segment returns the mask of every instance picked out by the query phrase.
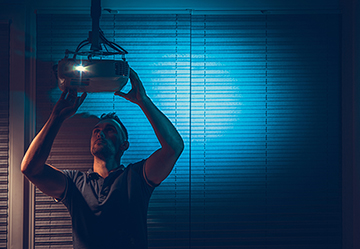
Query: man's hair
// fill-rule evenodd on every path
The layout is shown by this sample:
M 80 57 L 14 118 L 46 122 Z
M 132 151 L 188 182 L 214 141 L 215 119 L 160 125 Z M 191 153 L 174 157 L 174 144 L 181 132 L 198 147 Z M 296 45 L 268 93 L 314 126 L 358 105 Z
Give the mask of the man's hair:
M 100 116 L 100 120 L 111 119 L 112 119 L 119 123 L 121 127 L 125 134 L 125 138 L 127 142 L 128 140 L 128 132 L 126 128 L 123 123 L 122 123 L 120 119 L 116 114 L 115 112 L 111 112 L 113 113 L 109 113 L 105 114 L 105 113 Z

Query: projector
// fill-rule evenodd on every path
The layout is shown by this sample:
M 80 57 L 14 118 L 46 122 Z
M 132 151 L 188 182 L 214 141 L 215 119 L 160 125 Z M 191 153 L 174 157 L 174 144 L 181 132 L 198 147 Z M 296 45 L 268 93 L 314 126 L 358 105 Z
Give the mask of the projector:
M 59 87 L 63 92 L 66 88 L 75 89 L 79 92 L 111 92 L 120 91 L 126 84 L 129 78 L 130 69 L 128 63 L 124 60 L 98 60 L 94 59 L 88 60 L 79 60 L 68 58 L 61 59 L 58 64 L 58 83 Z

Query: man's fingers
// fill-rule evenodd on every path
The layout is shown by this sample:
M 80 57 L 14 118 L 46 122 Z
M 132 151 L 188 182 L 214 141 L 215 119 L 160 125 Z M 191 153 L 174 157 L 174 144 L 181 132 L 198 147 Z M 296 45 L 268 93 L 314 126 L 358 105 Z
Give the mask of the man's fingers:
M 69 90 L 68 99 L 73 100 L 75 100 L 77 97 L 77 91 L 75 89 L 71 89 Z
M 80 105 L 81 105 L 87 96 L 87 93 L 85 92 L 84 91 L 80 98 Z
M 139 77 L 137 73 L 131 68 L 130 69 L 130 74 L 129 78 L 130 76 L 130 81 L 131 83 L 135 83 L 136 81 L 136 83 L 141 82 Z
M 87 95 L 87 94 L 85 91 L 80 97 L 76 97 L 76 99 L 75 99 L 73 107 L 77 109 L 82 104 L 85 99 Z
M 117 91 L 113 94 L 119 96 L 120 96 L 125 98 L 127 94 L 124 93 L 120 91 Z
M 66 94 L 68 93 L 68 88 L 65 88 L 65 89 L 62 93 L 60 97 L 60 99 L 65 99 Z
M 130 66 L 130 75 L 136 75 L 136 73 Z

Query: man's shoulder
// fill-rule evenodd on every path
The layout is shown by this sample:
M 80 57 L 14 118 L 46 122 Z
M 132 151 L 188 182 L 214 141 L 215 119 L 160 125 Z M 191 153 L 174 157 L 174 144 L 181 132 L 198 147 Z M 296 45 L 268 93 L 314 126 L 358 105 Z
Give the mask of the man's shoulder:
M 86 173 L 87 172 L 85 172 L 78 170 L 74 170 L 66 169 L 61 171 L 65 174 L 65 176 L 73 180 L 74 179 L 81 177 L 84 177 Z
M 134 163 L 130 163 L 125 169 L 130 170 L 132 170 L 138 173 L 142 173 L 143 167 L 144 164 L 146 160 L 144 159 L 142 160 Z
M 154 188 L 160 185 L 161 184 L 155 184 L 150 181 L 147 177 L 145 172 L 144 167 L 146 160 L 147 159 L 144 159 L 140 161 L 132 164 L 130 164 L 125 168 L 130 169 L 137 174 L 131 174 L 134 175 L 138 175 L 136 176 L 140 178 L 138 179 L 142 179 L 142 182 L 146 183 L 145 185 L 150 187 L 153 188 Z

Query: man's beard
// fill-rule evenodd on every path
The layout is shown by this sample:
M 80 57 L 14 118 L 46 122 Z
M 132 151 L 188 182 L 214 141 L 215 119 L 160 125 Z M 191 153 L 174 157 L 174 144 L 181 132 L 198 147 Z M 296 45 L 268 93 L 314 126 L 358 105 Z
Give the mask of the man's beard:
M 100 145 L 96 142 L 95 142 L 91 149 L 91 153 L 92 155 L 102 159 L 106 159 L 112 156 L 115 156 L 115 149 L 107 144 L 108 143 L 103 143 Z

